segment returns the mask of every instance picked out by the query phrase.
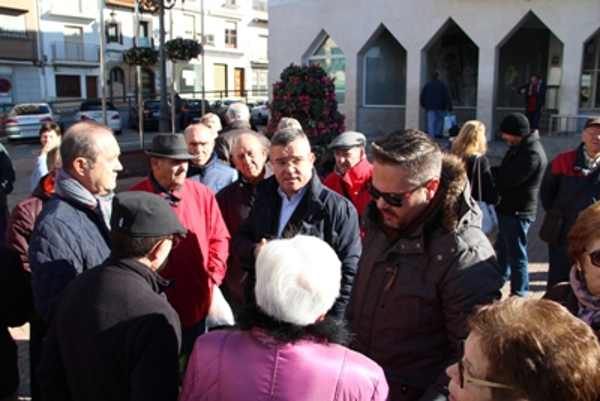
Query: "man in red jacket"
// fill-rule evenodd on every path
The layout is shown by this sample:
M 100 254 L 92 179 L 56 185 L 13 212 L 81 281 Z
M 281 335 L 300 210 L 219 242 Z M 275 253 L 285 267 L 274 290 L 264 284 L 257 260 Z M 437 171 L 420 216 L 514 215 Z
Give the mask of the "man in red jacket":
M 171 304 L 178 313 L 182 326 L 182 353 L 187 356 L 191 352 L 195 338 L 205 332 L 205 320 L 211 303 L 213 288 L 220 285 L 226 273 L 229 242 L 230 236 L 212 191 L 204 185 L 186 178 L 188 163 L 195 156 L 189 155 L 183 135 L 160 134 L 154 137 L 151 150 L 146 152 L 150 158 L 151 174 L 147 179 L 136 185 L 131 189 L 152 192 L 160 195 L 168 201 L 182 224 L 188 231 L 187 236 L 171 253 L 165 268 L 159 273 L 164 277 L 173 281 L 166 293 Z
M 349 131 L 341 134 L 335 138 L 328 147 L 334 151 L 336 163 L 335 170 L 326 177 L 324 184 L 331 189 L 339 193 L 349 199 L 356 208 L 360 217 L 371 200 L 368 190 L 368 183 L 370 182 L 372 173 L 372 166 L 367 159 L 365 150 L 366 138 L 363 134 L 356 132 Z

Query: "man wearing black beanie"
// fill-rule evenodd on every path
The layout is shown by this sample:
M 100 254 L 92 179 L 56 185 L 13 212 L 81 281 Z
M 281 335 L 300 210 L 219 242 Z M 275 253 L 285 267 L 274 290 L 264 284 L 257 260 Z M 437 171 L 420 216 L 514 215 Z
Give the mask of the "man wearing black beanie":
M 547 162 L 547 158 L 537 131 L 531 132 L 529 122 L 526 116 L 521 113 L 513 113 L 504 118 L 500 126 L 501 136 L 510 146 L 499 166 L 492 169 L 500 197 L 500 204 L 496 207 L 499 223 L 499 234 L 495 245 L 500 272 L 507 281 L 510 277 L 511 285 L 511 295 L 526 296 L 528 289 L 528 268 L 527 237 L 528 229 L 535 219 L 537 211 L 538 194 Z

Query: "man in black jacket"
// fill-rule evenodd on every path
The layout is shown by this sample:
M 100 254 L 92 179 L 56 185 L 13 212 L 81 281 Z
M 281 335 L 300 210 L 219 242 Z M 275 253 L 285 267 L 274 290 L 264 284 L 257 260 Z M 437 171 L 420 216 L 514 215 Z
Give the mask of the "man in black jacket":
M 181 341 L 181 331 L 178 316 L 162 293 L 170 283 L 156 273 L 164 264 L 177 237 L 186 233 L 168 203 L 158 195 L 138 191 L 121 193 L 114 198 L 111 220 L 113 247 L 110 257 L 103 265 L 85 272 L 70 283 L 63 295 L 50 326 L 39 371 L 41 391 L 45 400 L 56 401 L 81 400 L 139 400 L 176 401 L 178 393 L 178 354 Z
M 447 111 L 452 111 L 452 103 L 448 88 L 439 78 L 439 72 L 435 71 L 433 74 L 433 79 L 426 84 L 423 89 L 420 96 L 420 105 L 426 110 L 427 128 L 427 132 L 434 137 L 441 137 L 443 133 L 444 117 Z
M 528 268 L 527 235 L 530 226 L 535 219 L 537 211 L 538 193 L 547 163 L 547 158 L 537 131 L 531 132 L 529 122 L 526 116 L 521 113 L 513 113 L 504 118 L 500 126 L 502 137 L 510 146 L 500 165 L 492 169 L 501 201 L 496 207 L 499 223 L 499 234 L 495 245 L 500 271 L 506 280 L 511 279 L 511 295 L 526 296 L 528 289 Z
M 342 262 L 342 277 L 340 295 L 333 307 L 328 314 L 336 318 L 343 318 L 350 294 L 361 251 L 361 244 L 358 217 L 355 207 L 347 199 L 323 186 L 313 167 L 315 158 L 306 135 L 301 131 L 293 129 L 284 129 L 277 132 L 271 140 L 270 159 L 274 176 L 264 181 L 259 185 L 253 210 L 234 237 L 232 249 L 237 251 L 243 268 L 249 273 L 246 282 L 246 296 L 251 303 L 254 284 L 254 259 L 260 248 L 267 240 L 277 238 L 289 238 L 299 234 L 316 236 L 328 243 L 335 251 Z

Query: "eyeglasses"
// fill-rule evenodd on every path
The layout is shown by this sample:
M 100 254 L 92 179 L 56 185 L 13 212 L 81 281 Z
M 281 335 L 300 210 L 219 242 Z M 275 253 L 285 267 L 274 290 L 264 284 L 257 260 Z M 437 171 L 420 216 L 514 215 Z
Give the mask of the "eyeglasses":
M 374 200 L 381 198 L 389 205 L 395 207 L 403 207 L 404 199 L 419 189 L 426 186 L 430 182 L 428 181 L 424 183 L 409 191 L 404 192 L 400 193 L 396 193 L 382 192 L 373 186 L 372 182 L 369 182 L 367 188 L 369 193 Z
M 600 269 L 600 249 L 591 252 L 587 252 L 589 256 L 591 262 L 595 267 L 599 267 Z
M 480 379 L 474 378 L 469 376 L 465 374 L 465 370 L 463 358 L 464 356 L 464 341 L 461 341 L 459 345 L 460 359 L 459 357 L 458 363 L 459 379 L 460 389 L 464 388 L 464 384 L 467 383 L 482 387 L 487 387 L 503 389 L 513 389 L 510 386 L 503 384 Z

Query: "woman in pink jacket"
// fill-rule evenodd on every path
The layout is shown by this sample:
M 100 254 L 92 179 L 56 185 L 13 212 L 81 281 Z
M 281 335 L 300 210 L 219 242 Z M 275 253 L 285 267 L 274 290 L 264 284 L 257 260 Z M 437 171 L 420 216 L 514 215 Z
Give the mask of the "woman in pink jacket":
M 324 317 L 339 294 L 341 263 L 335 253 L 326 243 L 315 237 L 299 236 L 291 239 L 274 240 L 261 247 L 256 263 L 256 306 L 249 308 L 240 318 L 240 330 L 216 331 L 198 338 L 189 362 L 181 394 L 180 401 L 202 400 L 207 401 L 362 401 L 384 401 L 388 395 L 388 386 L 382 369 L 372 360 L 343 346 L 348 336 L 343 323 Z

